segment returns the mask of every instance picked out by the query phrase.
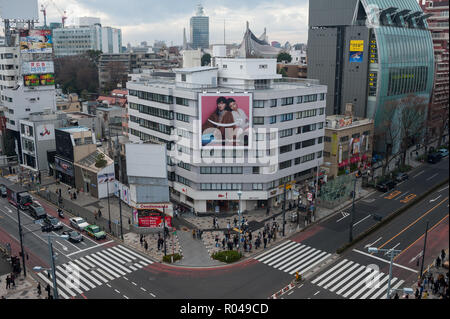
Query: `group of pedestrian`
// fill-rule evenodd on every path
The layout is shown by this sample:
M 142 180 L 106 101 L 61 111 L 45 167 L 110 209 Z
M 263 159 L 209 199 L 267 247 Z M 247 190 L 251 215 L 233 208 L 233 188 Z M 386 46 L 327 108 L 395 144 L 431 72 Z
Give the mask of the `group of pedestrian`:
M 76 200 L 79 194 L 79 190 L 78 189 L 74 189 L 74 190 L 70 187 L 69 186 L 68 192 L 69 198 L 72 200 Z
M 148 248 L 148 243 L 145 237 L 145 235 L 141 234 L 140 235 L 140 244 L 142 248 L 143 246 L 146 252 L 147 252 Z
M 219 224 L 218 219 L 217 217 L 213 217 L 213 228 L 215 229 L 219 229 Z
M 12 273 L 6 277 L 6 289 L 11 289 L 11 284 L 14 289 L 15 287 L 15 275 L 16 274 Z
M 192 231 L 193 239 L 202 239 L 203 230 L 199 229 L 193 229 Z

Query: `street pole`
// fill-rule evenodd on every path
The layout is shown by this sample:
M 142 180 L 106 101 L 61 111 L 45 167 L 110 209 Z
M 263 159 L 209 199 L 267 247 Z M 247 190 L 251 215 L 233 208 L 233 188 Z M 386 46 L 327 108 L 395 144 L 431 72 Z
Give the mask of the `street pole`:
M 239 201 L 238 206 L 239 206 L 238 208 L 239 226 L 239 252 L 241 252 L 242 251 L 241 246 L 242 246 L 241 239 L 241 227 L 242 223 L 241 216 L 241 192 L 238 192 Z
M 110 234 L 112 232 L 111 225 L 111 217 L 110 206 L 109 195 L 110 197 L 109 190 L 109 178 L 107 174 L 107 197 L 108 207 L 109 219 L 108 223 L 109 229 Z M 120 197 L 119 200 L 120 202 Z
M 119 145 L 118 135 L 116 132 L 116 139 L 118 154 L 118 159 L 119 173 L 118 175 L 119 179 L 120 184 L 121 182 L 121 159 Z M 121 239 L 124 240 L 123 236 L 123 232 L 122 215 L 121 198 L 121 194 L 119 190 L 119 205 L 120 223 L 120 227 Z
M 55 270 L 55 265 L 53 249 L 50 235 L 48 235 L 48 242 L 50 254 L 51 267 L 52 273 L 52 277 L 54 293 L 54 299 L 59 299 L 57 287 L 56 275 Z
M 284 190 L 283 195 L 283 204 L 282 208 L 283 212 L 283 229 L 282 227 L 283 238 L 285 235 L 285 214 L 286 198 L 286 182 L 283 186 Z
M 17 214 L 18 218 L 19 234 L 21 248 L 22 260 L 24 275 L 25 278 L 26 276 L 26 272 L 25 255 L 23 245 L 23 235 L 22 231 L 20 214 L 20 210 L 19 205 L 20 207 L 19 198 L 19 197 L 21 193 L 19 191 L 16 196 Z
M 353 197 L 352 206 L 351 219 L 350 223 L 349 232 L 349 241 L 350 243 L 353 239 L 353 228 L 355 209 L 355 202 L 356 186 L 356 182 L 357 180 L 355 176 L 354 183 Z
M 391 281 L 392 277 L 392 270 L 393 260 L 395 253 L 393 249 L 390 253 L 390 260 L 389 275 L 387 291 L 387 299 L 390 299 Z
M 427 234 L 429 225 L 429 221 L 427 221 L 425 235 L 424 242 L 424 246 L 422 254 L 422 263 L 420 273 L 420 280 L 423 276 L 423 272 L 424 264 L 425 254 L 427 238 Z
M 167 253 L 166 246 L 166 233 L 165 216 L 165 204 L 163 204 L 163 225 L 164 247 L 164 255 L 165 257 Z

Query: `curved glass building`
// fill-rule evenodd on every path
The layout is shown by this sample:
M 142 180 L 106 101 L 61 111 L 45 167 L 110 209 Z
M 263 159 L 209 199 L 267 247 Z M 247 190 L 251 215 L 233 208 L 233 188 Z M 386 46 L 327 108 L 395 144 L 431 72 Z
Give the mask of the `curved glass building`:
M 417 0 L 310 0 L 309 15 L 308 58 L 308 77 L 318 79 L 324 84 L 328 85 L 327 114 L 343 114 L 347 103 L 353 103 L 355 116 L 371 118 L 375 120 L 375 128 L 379 125 L 382 119 L 385 106 L 389 101 L 401 99 L 411 94 L 425 98 L 427 104 L 433 87 L 434 61 L 433 44 L 431 34 L 427 27 L 426 18 Z M 394 149 L 398 147 L 395 142 Z

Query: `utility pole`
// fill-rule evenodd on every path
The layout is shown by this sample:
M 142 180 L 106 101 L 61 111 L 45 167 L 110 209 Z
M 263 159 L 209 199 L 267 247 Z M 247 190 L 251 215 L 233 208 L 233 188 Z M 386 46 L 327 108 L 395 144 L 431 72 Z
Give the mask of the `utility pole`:
M 165 204 L 163 203 L 163 232 L 164 236 L 163 234 L 164 242 L 164 255 L 165 257 L 167 253 L 166 244 L 166 232 L 165 215 Z
M 26 272 L 25 255 L 23 245 L 23 236 L 21 224 L 20 211 L 20 196 L 21 192 L 18 192 L 16 195 L 16 203 L 18 220 L 19 232 L 20 243 L 21 249 L 22 260 L 24 275 L 25 278 L 26 276 Z
M 353 226 L 354 222 L 355 206 L 355 202 L 356 186 L 356 182 L 357 180 L 355 176 L 354 183 L 353 196 L 352 207 L 351 218 L 349 230 L 349 242 L 353 241 Z
M 241 216 L 241 201 L 242 191 L 239 190 L 237 193 L 239 198 L 238 209 L 239 227 L 239 252 L 241 252 L 242 251 L 241 246 L 242 246 L 241 239 L 241 227 L 242 223 Z
M 121 163 L 120 148 L 119 143 L 118 134 L 116 131 L 116 146 L 118 153 L 118 159 L 119 172 L 118 174 L 120 184 L 121 182 Z M 121 194 L 119 189 L 119 205 L 120 223 L 120 231 L 121 239 L 124 240 L 123 235 L 122 215 L 121 198 Z
M 282 208 L 283 212 L 283 229 L 282 227 L 283 238 L 285 235 L 285 212 L 286 208 L 285 210 L 286 202 L 286 183 L 284 183 L 283 188 L 284 192 L 283 190 L 283 204 Z
M 423 272 L 424 264 L 425 254 L 427 238 L 428 229 L 429 225 L 429 221 L 427 221 L 425 235 L 424 242 L 424 246 L 422 254 L 422 263 L 420 273 L 420 278 L 421 280 L 423 276 Z
M 55 263 L 53 249 L 50 235 L 48 235 L 48 242 L 50 254 L 52 277 L 54 293 L 54 299 L 59 299 L 58 292 L 56 277 L 55 268 Z
M 109 195 L 110 197 L 109 190 L 109 178 L 107 174 L 107 196 L 108 208 L 109 218 L 108 222 L 109 230 L 110 234 L 112 230 L 111 227 L 111 217 L 110 206 Z M 120 197 L 119 200 L 120 202 Z

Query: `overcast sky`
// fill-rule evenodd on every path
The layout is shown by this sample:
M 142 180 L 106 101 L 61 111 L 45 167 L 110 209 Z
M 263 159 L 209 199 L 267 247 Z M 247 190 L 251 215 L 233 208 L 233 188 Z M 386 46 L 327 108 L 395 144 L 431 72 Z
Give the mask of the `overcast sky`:
M 62 11 L 66 10 L 68 18 L 66 23 L 71 24 L 75 22 L 74 18 L 85 16 L 100 17 L 102 25 L 122 28 L 123 41 L 124 47 L 129 42 L 134 45 L 146 40 L 150 45 L 156 40 L 165 40 L 168 45 L 182 45 L 183 29 L 185 26 L 189 42 L 189 18 L 195 14 L 196 5 L 202 3 L 205 13 L 210 18 L 210 44 L 223 44 L 224 18 L 225 20 L 225 35 L 226 43 L 240 43 L 245 29 L 245 22 L 249 21 L 251 30 L 258 36 L 262 34 L 266 26 L 269 41 L 278 41 L 283 44 L 287 41 L 293 44 L 307 41 L 308 9 L 308 0 L 181 0 L 38 0 L 39 6 L 47 4 L 47 22 L 61 22 L 60 14 L 53 3 Z M 42 22 L 44 17 L 40 11 L 39 17 Z

